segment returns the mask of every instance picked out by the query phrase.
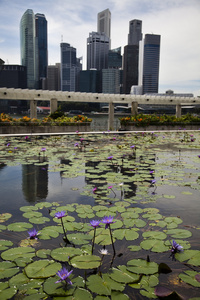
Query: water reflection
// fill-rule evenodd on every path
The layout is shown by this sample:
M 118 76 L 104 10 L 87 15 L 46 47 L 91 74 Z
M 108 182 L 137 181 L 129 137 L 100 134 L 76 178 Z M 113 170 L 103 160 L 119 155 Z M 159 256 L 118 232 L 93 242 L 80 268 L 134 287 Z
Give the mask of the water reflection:
M 42 166 L 32 165 L 22 165 L 22 190 L 26 201 L 30 203 L 33 203 L 39 200 L 40 201 L 45 201 L 48 195 L 48 164 L 46 164 Z

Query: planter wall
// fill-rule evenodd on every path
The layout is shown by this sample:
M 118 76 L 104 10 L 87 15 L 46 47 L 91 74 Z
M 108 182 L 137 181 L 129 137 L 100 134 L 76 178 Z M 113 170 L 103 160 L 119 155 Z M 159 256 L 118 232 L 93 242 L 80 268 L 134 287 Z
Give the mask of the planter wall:
M 78 131 L 82 132 L 86 132 L 90 131 L 90 123 L 83 125 L 77 125 L 79 124 L 67 126 L 53 126 L 55 125 L 49 126 L 4 126 L 0 126 L 0 134 L 24 134 L 43 133 L 55 133 L 74 132 Z
M 120 130 L 123 131 L 164 131 L 181 130 L 185 130 L 183 129 L 190 130 L 200 130 L 200 124 L 198 125 L 177 125 L 173 126 L 167 125 L 152 125 L 144 127 L 139 127 L 132 125 L 121 125 L 121 126 Z

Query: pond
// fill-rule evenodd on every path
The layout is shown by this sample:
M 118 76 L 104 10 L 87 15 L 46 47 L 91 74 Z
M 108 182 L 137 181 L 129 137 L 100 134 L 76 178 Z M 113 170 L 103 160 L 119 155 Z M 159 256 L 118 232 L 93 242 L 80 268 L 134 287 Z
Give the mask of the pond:
M 177 131 L 179 132 L 125 133 L 80 134 L 56 136 L 38 136 L 0 137 L 0 178 L 1 200 L 0 225 L 0 299 L 81 299 L 110 300 L 121 299 L 200 299 L 200 186 L 200 132 Z

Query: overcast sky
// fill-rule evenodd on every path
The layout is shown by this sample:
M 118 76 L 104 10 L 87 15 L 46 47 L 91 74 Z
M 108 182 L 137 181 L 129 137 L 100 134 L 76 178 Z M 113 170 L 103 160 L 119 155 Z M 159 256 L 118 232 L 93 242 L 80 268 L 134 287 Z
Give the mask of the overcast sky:
M 61 41 L 68 43 L 77 49 L 77 57 L 83 56 L 83 69 L 85 69 L 86 63 L 86 46 L 89 33 L 93 31 L 97 31 L 97 15 L 99 12 L 109 8 L 111 15 L 111 49 L 121 46 L 123 55 L 124 46 L 127 45 L 129 28 L 129 21 L 135 19 L 142 20 L 142 28 L 143 36 L 148 33 L 161 34 L 159 89 L 161 93 L 171 88 L 176 93 L 193 93 L 195 96 L 200 95 L 200 0 L 74 0 L 72 1 L 66 0 L 0 0 L 0 58 L 4 60 L 6 64 L 20 64 L 20 32 L 19 28 L 20 20 L 24 12 L 28 9 L 32 9 L 34 13 L 44 13 L 48 22 L 48 63 L 52 65 L 60 61 L 60 45 Z

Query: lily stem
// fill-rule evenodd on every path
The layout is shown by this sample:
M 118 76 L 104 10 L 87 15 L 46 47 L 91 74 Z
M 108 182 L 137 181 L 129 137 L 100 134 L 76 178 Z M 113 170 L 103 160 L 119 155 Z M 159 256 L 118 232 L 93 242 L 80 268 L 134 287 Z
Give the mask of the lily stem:
M 93 253 L 94 245 L 96 232 L 96 227 L 94 227 L 94 233 L 92 245 L 92 255 Z
M 110 236 L 111 238 L 112 246 L 114 254 L 115 256 L 116 253 L 113 240 L 111 229 L 110 224 L 109 225 Z

